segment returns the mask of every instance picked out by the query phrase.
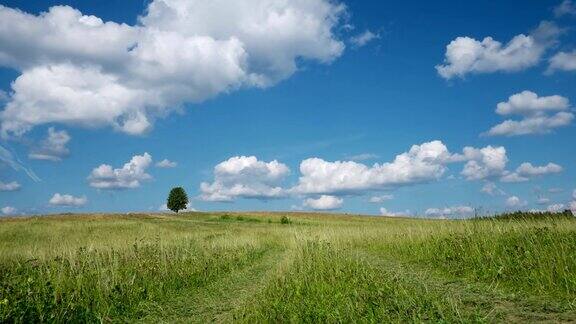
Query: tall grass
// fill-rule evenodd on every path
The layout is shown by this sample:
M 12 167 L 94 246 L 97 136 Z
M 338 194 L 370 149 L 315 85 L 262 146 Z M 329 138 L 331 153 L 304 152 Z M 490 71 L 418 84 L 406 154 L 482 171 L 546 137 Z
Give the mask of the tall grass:
M 412 282 L 412 278 L 392 274 L 369 263 L 357 256 L 350 249 L 337 247 L 329 242 L 313 240 L 301 246 L 292 265 L 278 276 L 256 300 L 250 307 L 245 308 L 238 318 L 246 322 L 357 322 L 360 318 L 364 322 L 394 322 L 409 321 L 420 322 L 425 320 L 438 321 L 459 321 L 463 320 L 457 310 L 457 300 L 428 290 L 425 283 Z M 467 320 L 473 320 L 481 318 L 476 314 L 467 314 Z
M 122 250 L 90 251 L 80 247 L 75 255 L 64 258 L 58 257 L 40 262 L 34 260 L 20 261 L 0 266 L 0 296 L 4 297 L 0 311 L 1 321 L 32 322 L 38 320 L 42 321 L 73 322 L 100 321 L 112 318 L 138 318 L 147 315 L 143 303 L 165 300 L 178 291 L 198 288 L 226 273 L 241 268 L 255 259 L 260 258 L 270 246 L 261 246 L 247 245 L 232 247 L 213 245 L 199 246 L 191 242 L 166 248 L 158 244 L 133 245 L 131 250 Z
M 197 321 L 201 320 L 255 322 L 480 322 L 485 321 L 576 320 L 576 223 L 572 217 L 507 217 L 499 219 L 459 221 L 399 219 L 310 214 L 230 213 L 197 213 L 174 216 L 162 215 L 96 215 L 49 217 L 0 221 L 0 322 L 101 322 L 163 319 L 169 312 L 171 321 Z M 544 310 L 533 302 L 539 298 L 557 306 Z
M 524 219 L 508 221 L 496 220 L 476 221 L 466 222 L 464 227 L 442 235 L 433 236 L 416 243 L 404 245 L 399 247 L 405 258 L 446 272 L 457 277 L 466 277 L 471 280 L 500 285 L 511 291 L 531 295 L 552 297 L 565 301 L 574 307 L 576 298 L 576 227 L 573 219 L 549 218 L 534 220 Z

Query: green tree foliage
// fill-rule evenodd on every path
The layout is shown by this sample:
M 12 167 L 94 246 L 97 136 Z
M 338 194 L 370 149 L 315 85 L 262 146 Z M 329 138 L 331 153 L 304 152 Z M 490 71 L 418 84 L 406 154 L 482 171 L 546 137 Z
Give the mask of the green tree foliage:
M 170 191 L 167 202 L 167 208 L 177 213 L 178 213 L 179 210 L 183 210 L 186 209 L 186 205 L 188 204 L 188 197 L 185 191 L 182 187 L 175 187 Z

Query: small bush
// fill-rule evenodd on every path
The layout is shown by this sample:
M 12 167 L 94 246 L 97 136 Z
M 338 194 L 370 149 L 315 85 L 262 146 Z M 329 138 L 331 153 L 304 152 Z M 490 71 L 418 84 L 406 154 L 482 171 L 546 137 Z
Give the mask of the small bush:
M 286 216 L 282 216 L 282 217 L 280 221 L 281 224 L 290 224 L 293 222 Z

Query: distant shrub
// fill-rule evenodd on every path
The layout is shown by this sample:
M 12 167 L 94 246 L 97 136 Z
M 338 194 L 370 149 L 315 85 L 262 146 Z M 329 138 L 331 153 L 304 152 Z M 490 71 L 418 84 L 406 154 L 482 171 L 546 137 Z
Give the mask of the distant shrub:
M 220 217 L 221 220 L 229 220 L 231 219 L 230 215 L 226 214 L 222 215 Z
M 290 224 L 293 222 L 286 216 L 282 216 L 280 222 L 282 224 Z

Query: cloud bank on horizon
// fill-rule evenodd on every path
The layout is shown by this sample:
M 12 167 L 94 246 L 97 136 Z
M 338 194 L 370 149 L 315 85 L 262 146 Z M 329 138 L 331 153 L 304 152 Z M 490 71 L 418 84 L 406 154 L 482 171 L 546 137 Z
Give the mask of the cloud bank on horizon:
M 331 162 L 316 158 L 306 159 L 300 163 L 298 183 L 292 186 L 282 186 L 287 175 L 291 172 L 288 166 L 276 160 L 268 162 L 259 160 L 256 156 L 236 156 L 218 164 L 214 169 L 214 182 L 201 184 L 200 200 L 211 201 L 230 202 L 240 199 L 254 199 L 265 200 L 292 197 L 305 197 L 302 206 L 317 210 L 331 210 L 340 208 L 344 201 L 342 197 L 372 194 L 405 186 L 437 181 L 441 179 L 448 169 L 448 164 L 465 163 L 460 174 L 469 181 L 526 182 L 533 178 L 562 172 L 564 168 L 552 162 L 542 166 L 535 166 L 528 162 L 523 163 L 513 171 L 507 170 L 508 157 L 505 148 L 488 146 L 483 148 L 465 147 L 461 153 L 451 153 L 441 141 L 437 140 L 412 146 L 408 152 L 397 155 L 392 162 L 376 163 L 372 166 L 350 161 L 337 161 Z M 450 216 L 472 214 L 461 208 L 454 208 L 452 212 L 433 212 L 439 209 L 430 209 L 426 216 Z M 391 195 L 372 196 L 370 202 L 381 203 L 394 197 Z M 493 195 L 497 187 L 492 182 L 481 190 Z

